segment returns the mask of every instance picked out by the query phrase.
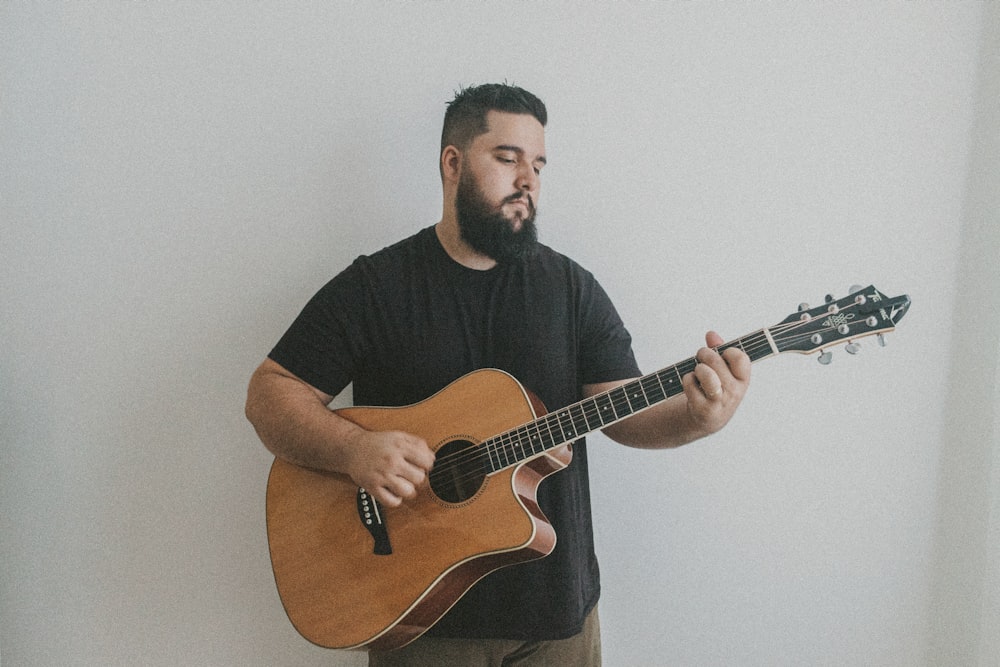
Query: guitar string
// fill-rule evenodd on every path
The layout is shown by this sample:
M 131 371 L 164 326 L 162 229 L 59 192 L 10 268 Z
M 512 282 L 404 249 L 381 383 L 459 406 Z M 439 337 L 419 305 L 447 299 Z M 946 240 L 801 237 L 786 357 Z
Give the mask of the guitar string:
M 663 375 L 676 372 L 681 376 L 681 369 L 692 368 L 698 363 L 692 358 L 671 367 L 665 368 L 604 393 L 589 398 L 492 437 L 477 445 L 473 443 L 439 460 L 431 471 L 431 477 L 439 480 L 442 475 L 449 475 L 454 482 L 469 481 L 484 474 L 485 465 L 457 479 L 449 474 L 457 467 L 484 462 L 495 454 L 500 470 L 556 447 L 579 438 L 588 433 L 620 420 L 672 396 L 663 385 Z M 729 347 L 742 347 L 751 353 L 765 351 L 770 347 L 763 333 L 755 333 L 737 341 L 719 346 L 720 350 Z M 625 389 L 637 384 L 642 394 L 638 410 L 633 408 Z M 616 416 L 608 422 L 601 416 L 598 405 L 605 398 Z M 648 400 L 646 384 L 651 386 L 660 397 Z M 567 419 L 573 425 L 568 438 L 564 424 Z M 525 455 L 524 443 L 527 438 L 529 454 Z M 543 447 L 536 452 L 532 440 Z M 576 428 L 581 419 L 586 428 Z M 591 427 L 591 421 L 599 421 L 599 426 Z M 574 417 L 573 412 L 578 413 L 579 417 Z
M 662 386 L 662 375 L 676 372 L 697 362 L 692 358 L 633 381 L 548 414 L 492 437 L 479 444 L 473 443 L 437 461 L 428 477 L 440 481 L 442 475 L 448 475 L 452 482 L 459 483 L 471 481 L 489 473 L 484 465 L 457 477 L 452 475 L 453 471 L 465 465 L 482 464 L 488 459 L 492 468 L 492 453 L 496 454 L 500 467 L 489 472 L 496 472 L 580 438 L 589 433 L 626 418 L 635 413 L 622 388 L 637 384 L 644 391 L 643 382 L 655 380 Z M 721 351 L 730 347 L 740 347 L 752 357 L 756 353 L 773 351 L 764 329 L 716 348 Z M 816 331 L 788 335 L 783 332 L 811 324 L 813 320 L 797 320 L 772 326 L 770 330 L 774 342 L 803 341 L 815 335 Z M 617 417 L 605 423 L 597 410 L 597 418 L 603 423 L 597 427 L 590 427 L 588 415 L 593 415 L 599 399 L 608 399 Z M 568 439 L 559 418 L 575 410 L 582 412 L 587 429 L 577 429 Z M 543 424 L 553 444 L 546 446 L 542 436 L 542 449 L 536 452 L 530 442 L 531 433 L 540 434 Z M 661 391 L 665 396 L 639 408 L 641 410 L 656 404 L 673 395 Z M 523 442 L 527 433 L 531 454 L 525 456 Z M 553 433 L 553 425 L 563 433 L 561 437 Z M 833 330 L 832 326 L 820 328 L 820 331 Z M 628 413 L 619 418 L 622 411 Z M 619 394 L 614 399 L 611 394 Z
M 487 474 L 484 463 L 488 457 L 492 468 L 492 455 L 496 454 L 500 467 L 490 472 L 496 472 L 579 438 L 588 433 L 630 416 L 636 412 L 624 391 L 628 386 L 637 385 L 645 392 L 644 382 L 662 385 L 662 375 L 680 371 L 684 367 L 692 367 L 698 363 L 692 358 L 648 375 L 604 393 L 566 407 L 488 439 L 479 444 L 474 443 L 443 458 L 436 464 L 430 476 L 437 480 L 463 465 L 480 464 L 478 468 L 467 472 L 464 476 L 452 477 L 452 482 L 467 482 Z M 773 351 L 764 330 L 719 346 L 718 351 L 730 347 L 741 347 L 750 354 Z M 806 319 L 777 325 L 771 328 L 774 341 L 804 340 L 817 332 L 813 331 L 790 336 L 782 334 L 785 329 L 796 329 L 809 323 Z M 604 422 L 598 411 L 597 418 L 602 424 L 596 427 L 590 427 L 588 415 L 593 416 L 598 400 L 607 397 L 617 417 L 609 422 Z M 567 416 L 575 427 L 574 417 L 570 413 L 575 410 L 581 414 L 587 429 L 578 429 L 567 438 L 561 421 Z M 542 449 L 538 452 L 530 442 L 532 433 L 539 434 L 543 425 L 548 432 L 551 444 L 542 443 Z M 638 410 L 657 404 L 673 394 L 665 394 L 662 389 L 656 393 L 664 393 L 664 397 L 649 401 Z M 525 435 L 529 436 L 530 455 L 525 455 L 523 446 Z M 553 432 L 553 426 L 563 433 L 561 437 Z M 623 411 L 627 414 L 618 418 Z
M 634 412 L 624 390 L 634 384 L 649 383 L 670 369 L 664 369 L 655 373 L 550 413 L 485 440 L 479 445 L 474 444 L 440 459 L 437 465 L 455 464 L 460 465 L 469 461 L 469 457 L 482 460 L 491 454 L 496 454 L 501 469 L 510 465 L 513 457 L 515 463 L 580 437 L 581 430 L 585 434 L 619 420 L 618 415 L 628 416 Z M 615 413 L 616 418 L 605 422 L 597 406 L 603 399 Z M 567 438 L 564 424 L 567 420 L 575 427 L 572 435 Z M 586 429 L 575 429 L 581 418 L 586 425 Z M 526 440 L 531 451 L 527 457 L 523 455 Z M 600 424 L 594 428 L 590 426 L 591 421 L 596 421 Z M 535 444 L 541 444 L 542 448 L 535 452 Z M 648 403 L 654 405 L 659 400 Z M 690 359 L 688 365 L 695 362 Z M 683 362 L 676 367 L 684 366 Z
M 477 480 L 486 474 L 484 463 L 489 456 L 491 468 L 495 454 L 501 470 L 526 459 L 581 437 L 581 431 L 585 434 L 603 427 L 608 424 L 598 415 L 599 426 L 591 428 L 589 417 L 594 415 L 595 399 L 601 398 L 600 395 L 550 414 L 532 422 L 489 439 L 478 445 L 473 444 L 446 457 L 440 462 L 441 472 L 435 475 L 437 465 L 432 473 L 433 479 L 440 480 L 441 475 L 451 473 L 454 468 L 464 465 L 478 464 L 478 468 L 456 477 L 451 481 L 459 483 Z M 662 385 L 662 375 L 693 364 L 695 360 L 691 359 L 674 366 L 657 372 L 618 388 L 617 397 L 607 396 L 617 416 L 624 413 L 624 417 L 616 417 L 613 422 L 635 413 L 623 389 L 637 383 L 644 392 L 643 382 L 650 384 L 653 380 Z M 576 429 L 567 438 L 561 420 L 568 415 L 575 428 L 576 423 L 572 414 L 574 408 L 581 414 L 586 424 L 586 429 Z M 532 433 L 540 433 L 543 425 L 549 433 L 549 439 L 553 444 L 546 446 L 544 442 L 541 450 L 535 452 L 535 446 L 530 441 Z M 768 351 L 769 346 L 758 340 L 756 346 L 749 337 L 741 342 L 750 353 Z M 529 438 L 530 453 L 526 457 L 523 443 L 526 434 Z M 664 399 L 658 398 L 643 405 L 640 401 L 640 409 L 654 405 Z M 560 435 L 553 433 L 553 426 L 564 433 Z M 738 342 L 728 346 L 736 346 Z

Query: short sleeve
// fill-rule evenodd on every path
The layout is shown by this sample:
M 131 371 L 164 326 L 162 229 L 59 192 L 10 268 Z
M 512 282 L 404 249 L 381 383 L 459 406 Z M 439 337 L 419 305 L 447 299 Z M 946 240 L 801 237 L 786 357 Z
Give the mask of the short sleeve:
M 365 342 L 369 339 L 364 333 L 366 324 L 364 306 L 365 296 L 359 259 L 321 288 L 309 301 L 268 355 L 273 360 L 311 385 L 330 395 L 337 395 L 351 382 L 365 354 Z
M 580 328 L 580 361 L 579 366 L 580 384 L 593 384 L 627 379 L 641 375 L 632 350 L 632 339 L 607 293 L 593 276 L 587 273 L 586 287 L 581 291 Z

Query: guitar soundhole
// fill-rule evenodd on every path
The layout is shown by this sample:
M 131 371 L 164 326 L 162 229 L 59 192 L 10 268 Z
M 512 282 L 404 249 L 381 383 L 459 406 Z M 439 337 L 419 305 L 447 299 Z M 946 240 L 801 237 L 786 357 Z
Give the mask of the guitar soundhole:
M 476 444 L 465 440 L 454 440 L 445 444 L 437 450 L 435 464 L 429 475 L 429 481 L 432 491 L 442 500 L 449 503 L 461 503 L 473 497 L 482 486 L 485 479 L 487 462 L 484 451 Z

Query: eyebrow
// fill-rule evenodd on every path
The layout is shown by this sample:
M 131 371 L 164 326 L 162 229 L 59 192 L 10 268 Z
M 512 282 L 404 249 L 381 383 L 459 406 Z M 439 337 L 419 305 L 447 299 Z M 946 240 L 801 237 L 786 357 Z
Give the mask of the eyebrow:
M 498 145 L 493 149 L 497 151 L 510 151 L 523 156 L 525 153 L 524 149 L 514 145 Z M 543 165 L 547 164 L 547 159 L 543 154 L 535 158 L 535 161 L 542 163 Z

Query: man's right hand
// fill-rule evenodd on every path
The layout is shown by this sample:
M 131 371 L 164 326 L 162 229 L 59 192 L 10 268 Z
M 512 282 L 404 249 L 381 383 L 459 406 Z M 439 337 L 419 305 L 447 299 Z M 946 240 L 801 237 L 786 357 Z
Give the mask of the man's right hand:
M 414 435 L 397 431 L 377 432 L 361 430 L 344 450 L 346 472 L 356 484 L 364 488 L 386 507 L 397 507 L 405 500 L 416 496 L 418 487 L 424 483 L 434 463 L 435 455 L 424 440 Z
M 276 456 L 297 465 L 310 468 L 346 474 L 387 507 L 396 507 L 406 499 L 413 498 L 434 464 L 435 454 L 421 438 L 402 432 L 381 432 L 367 431 L 326 407 L 333 397 L 310 385 L 270 359 L 266 359 L 252 376 L 248 390 L 246 413 L 265 446 Z

